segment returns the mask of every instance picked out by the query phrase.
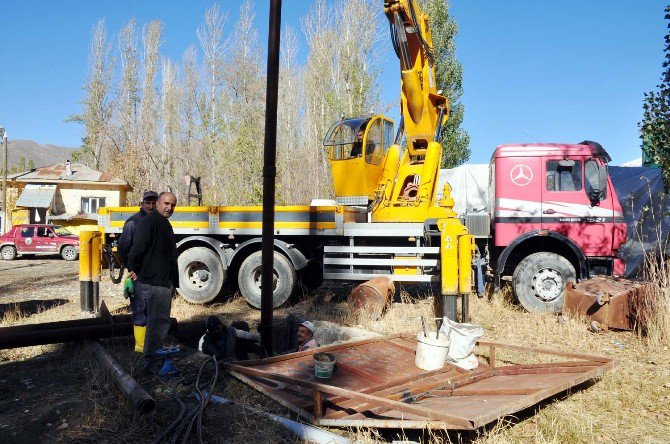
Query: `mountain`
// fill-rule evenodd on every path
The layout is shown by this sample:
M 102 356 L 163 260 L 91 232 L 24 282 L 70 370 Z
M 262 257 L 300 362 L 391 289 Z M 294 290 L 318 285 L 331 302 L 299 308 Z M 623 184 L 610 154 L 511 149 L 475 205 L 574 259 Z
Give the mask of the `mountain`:
M 21 156 L 25 159 L 25 170 L 27 170 L 31 159 L 35 167 L 43 166 L 60 163 L 64 163 L 66 160 L 71 159 L 74 149 L 65 147 L 48 144 L 41 144 L 31 140 L 16 140 L 8 139 L 8 161 L 9 169 L 16 169 L 19 165 Z M 2 166 L 2 161 L 0 158 L 0 170 Z

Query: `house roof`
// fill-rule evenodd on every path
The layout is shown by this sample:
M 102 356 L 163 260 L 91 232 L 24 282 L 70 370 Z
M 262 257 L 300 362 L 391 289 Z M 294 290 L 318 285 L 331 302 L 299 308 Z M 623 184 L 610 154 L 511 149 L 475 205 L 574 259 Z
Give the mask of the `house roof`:
M 75 163 L 71 163 L 69 172 L 67 163 L 63 163 L 36 168 L 32 170 L 8 175 L 8 179 L 12 181 L 25 182 L 60 183 L 73 183 L 82 182 L 119 185 L 132 189 L 126 181 L 112 176 L 110 174 L 93 169 L 83 164 Z

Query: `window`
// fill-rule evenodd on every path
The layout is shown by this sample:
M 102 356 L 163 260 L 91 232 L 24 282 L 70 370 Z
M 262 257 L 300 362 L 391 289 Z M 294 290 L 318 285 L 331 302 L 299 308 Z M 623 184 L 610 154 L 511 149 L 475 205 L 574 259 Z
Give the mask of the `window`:
M 376 120 L 370 124 L 367 135 L 365 155 L 367 163 L 378 165 L 382 159 L 382 147 L 381 120 Z
M 37 236 L 40 237 L 49 237 L 50 233 L 51 235 L 51 230 L 47 227 L 37 227 Z
M 90 214 L 97 213 L 98 209 L 105 206 L 105 198 L 99 197 L 81 197 L 81 211 L 84 213 L 88 213 Z
M 21 237 L 26 238 L 32 238 L 34 235 L 34 227 L 23 227 L 21 231 Z
M 585 163 L 584 170 L 585 168 L 585 190 L 588 197 L 593 201 L 602 201 L 606 199 L 607 195 L 607 183 L 606 178 L 603 174 L 607 172 L 605 165 L 599 165 L 595 159 L 588 159 Z
M 54 226 L 54 229 L 57 235 L 61 236 L 68 235 L 72 235 L 72 233 L 68 230 L 65 228 L 61 226 Z
M 383 132 L 383 144 L 384 154 L 394 142 L 394 126 L 392 122 L 388 121 L 384 121 L 383 124 L 384 125 Z
M 582 162 L 571 160 L 549 160 L 546 164 L 546 189 L 549 191 L 580 191 L 582 188 Z

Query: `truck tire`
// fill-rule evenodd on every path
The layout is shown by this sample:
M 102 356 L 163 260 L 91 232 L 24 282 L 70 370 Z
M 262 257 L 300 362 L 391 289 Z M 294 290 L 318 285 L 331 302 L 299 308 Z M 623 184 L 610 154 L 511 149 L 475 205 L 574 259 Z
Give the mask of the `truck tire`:
M 73 261 L 78 259 L 78 252 L 77 252 L 75 247 L 70 245 L 67 245 L 61 249 L 61 256 L 64 260 L 69 261 Z
M 179 287 L 177 291 L 186 301 L 196 304 L 204 304 L 212 301 L 218 297 L 222 290 L 226 276 L 221 260 L 215 252 L 205 247 L 193 247 L 184 251 L 179 255 L 178 260 Z
M 262 251 L 257 251 L 248 256 L 241 264 L 238 275 L 238 283 L 241 294 L 250 305 L 258 309 L 261 307 L 261 275 Z M 295 288 L 297 282 L 296 271 L 288 259 L 280 253 L 274 252 L 274 279 L 273 302 L 273 308 L 277 308 L 283 304 L 289 299 Z
M 530 255 L 523 259 L 517 266 L 513 274 L 512 281 L 514 292 L 520 303 L 527 311 L 534 313 L 551 313 L 558 312 L 562 309 L 564 297 L 564 291 L 567 281 L 576 281 L 576 274 L 573 265 L 564 257 L 554 253 L 546 252 L 538 252 Z
M 13 260 L 16 258 L 17 254 L 15 247 L 14 247 L 10 245 L 5 245 L 7 246 L 3 246 L 0 250 L 0 256 L 1 256 L 3 260 L 7 260 L 8 261 Z

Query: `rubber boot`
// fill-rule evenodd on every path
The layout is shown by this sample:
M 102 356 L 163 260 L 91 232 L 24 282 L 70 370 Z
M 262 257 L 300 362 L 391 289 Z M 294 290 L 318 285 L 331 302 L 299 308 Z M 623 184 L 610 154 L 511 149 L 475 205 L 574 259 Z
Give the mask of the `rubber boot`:
M 134 329 L 135 346 L 134 351 L 141 353 L 145 352 L 144 351 L 144 347 L 146 331 L 146 326 L 136 326 L 135 324 Z

